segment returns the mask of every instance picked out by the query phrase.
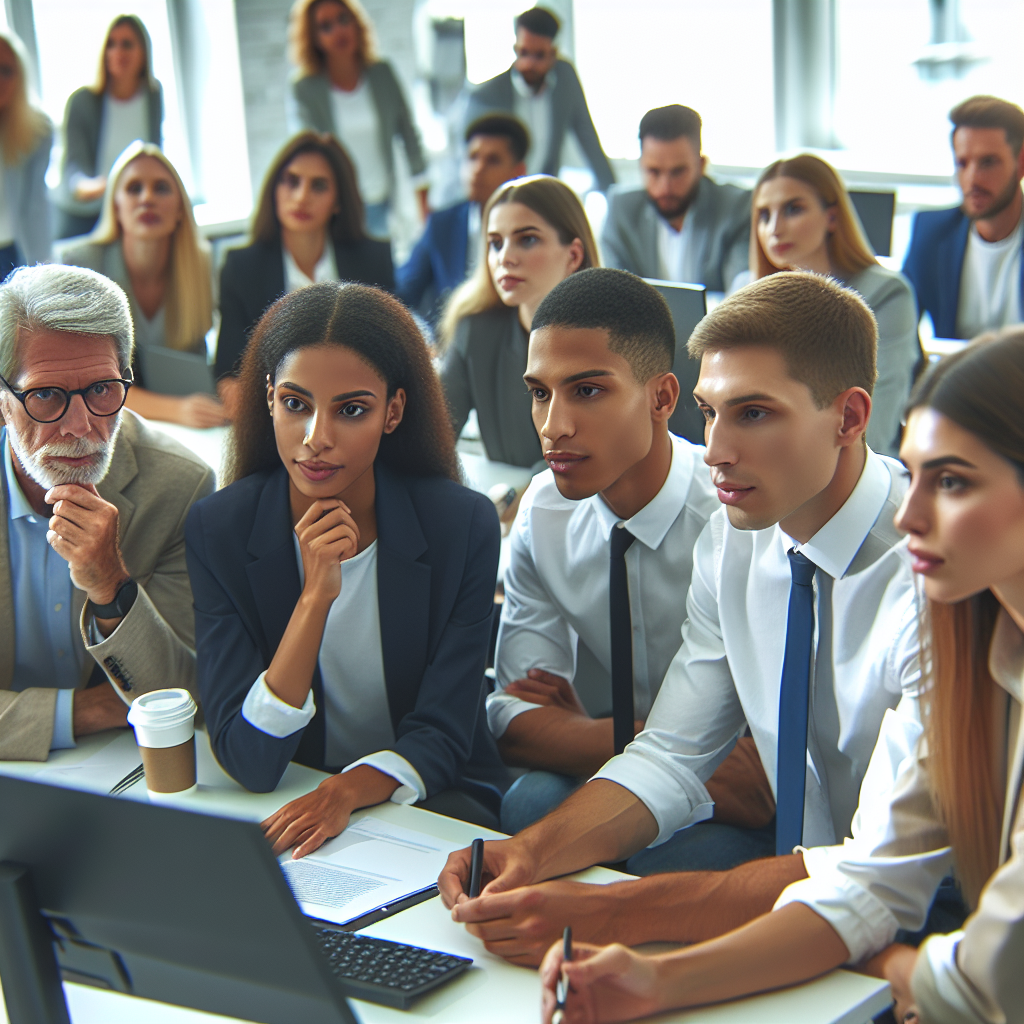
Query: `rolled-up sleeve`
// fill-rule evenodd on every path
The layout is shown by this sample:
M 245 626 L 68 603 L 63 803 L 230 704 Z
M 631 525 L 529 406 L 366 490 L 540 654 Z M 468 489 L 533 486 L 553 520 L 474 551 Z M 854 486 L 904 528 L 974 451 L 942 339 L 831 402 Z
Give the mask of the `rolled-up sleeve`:
M 311 688 L 302 707 L 297 708 L 280 699 L 268 686 L 263 672 L 259 675 L 246 695 L 242 705 L 241 714 L 250 725 L 268 735 L 280 739 L 291 735 L 304 728 L 314 717 L 316 708 Z

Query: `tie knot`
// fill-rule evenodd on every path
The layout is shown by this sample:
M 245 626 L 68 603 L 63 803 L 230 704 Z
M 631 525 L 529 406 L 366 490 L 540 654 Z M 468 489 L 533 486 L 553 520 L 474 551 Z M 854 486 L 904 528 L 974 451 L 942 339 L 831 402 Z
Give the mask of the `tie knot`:
M 633 542 L 635 538 L 623 525 L 618 524 L 611 530 L 611 553 L 613 558 L 622 557 Z
M 804 555 L 792 548 L 788 553 L 791 567 L 792 579 L 793 584 L 807 587 L 811 586 L 816 565 Z

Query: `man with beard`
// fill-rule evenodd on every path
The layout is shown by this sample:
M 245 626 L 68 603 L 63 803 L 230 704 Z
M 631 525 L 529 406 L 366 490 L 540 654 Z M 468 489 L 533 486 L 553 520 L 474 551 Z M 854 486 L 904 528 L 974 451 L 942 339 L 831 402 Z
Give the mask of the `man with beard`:
M 701 118 L 697 112 L 678 103 L 648 111 L 640 121 L 642 187 L 612 189 L 601 243 L 606 265 L 629 271 L 642 277 L 681 282 L 704 284 L 710 291 L 726 292 L 737 274 L 749 267 L 750 193 L 732 185 L 720 185 L 705 174 L 707 159 L 701 152 Z
M 0 289 L 0 439 L 0 760 L 45 760 L 50 750 L 74 746 L 77 736 L 125 726 L 128 705 L 140 693 L 173 685 L 195 691 L 194 629 L 191 592 L 185 562 L 184 523 L 189 507 L 214 489 L 214 473 L 193 454 L 122 407 L 131 383 L 133 328 L 128 301 L 120 287 L 91 270 L 52 265 L 18 269 Z
M 1021 322 L 1024 311 L 1024 262 L 1021 257 L 1024 246 L 1021 181 L 1024 176 L 1024 112 L 1019 106 L 991 96 L 975 96 L 960 103 L 948 114 L 953 126 L 951 138 L 958 182 L 964 200 L 959 208 L 917 213 L 903 270 L 916 289 L 920 311 L 930 313 L 936 336 L 969 339 L 982 332 Z

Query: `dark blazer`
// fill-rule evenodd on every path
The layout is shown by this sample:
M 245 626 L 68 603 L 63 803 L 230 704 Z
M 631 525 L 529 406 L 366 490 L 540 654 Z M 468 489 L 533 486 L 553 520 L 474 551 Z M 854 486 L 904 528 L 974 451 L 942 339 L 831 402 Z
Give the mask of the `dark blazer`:
M 449 788 L 460 788 L 495 807 L 498 791 L 468 779 L 503 779 L 504 771 L 483 716 L 483 678 L 488 649 L 500 540 L 496 511 L 486 497 L 442 478 L 420 478 L 396 474 L 378 461 L 375 467 L 378 540 L 377 577 L 381 639 L 387 695 L 396 741 L 392 749 L 417 768 L 429 797 Z M 250 791 L 265 792 L 276 788 L 290 760 L 326 771 L 323 685 L 318 668 L 312 681 L 317 713 L 304 730 L 279 740 L 253 727 L 240 715 L 243 702 L 255 679 L 269 666 L 301 593 L 290 514 L 287 471 L 283 468 L 250 475 L 193 506 L 186 521 L 186 551 L 195 609 L 198 684 L 213 750 L 223 768 Z
M 428 290 L 432 287 L 439 301 L 466 279 L 468 243 L 467 237 L 470 202 L 464 201 L 452 206 L 432 212 L 424 231 L 405 264 L 396 271 L 397 295 L 412 308 L 420 306 Z
M 549 144 L 540 169 L 543 174 L 558 175 L 562 146 L 567 132 L 573 131 L 602 191 L 606 191 L 615 180 L 614 173 L 602 147 L 591 117 L 584 93 L 574 67 L 567 61 L 558 59 L 553 70 L 555 79 L 552 90 Z M 476 87 L 469 96 L 465 117 L 467 126 L 479 117 L 497 111 L 515 115 L 515 94 L 510 68 Z
M 957 338 L 957 320 L 962 270 L 971 223 L 959 208 L 938 211 L 920 211 L 915 216 L 909 245 L 902 271 L 914 286 L 920 312 L 927 311 L 931 316 L 936 337 Z M 1021 295 L 1024 303 L 1024 261 L 1022 261 Z
M 217 378 L 236 371 L 250 333 L 266 309 L 286 292 L 282 246 L 279 240 L 271 243 L 257 242 L 228 252 L 221 272 L 220 295 L 221 322 L 219 332 L 215 366 Z M 366 238 L 355 243 L 335 244 L 335 257 L 340 280 L 373 285 L 389 291 L 394 291 L 394 276 L 389 242 Z

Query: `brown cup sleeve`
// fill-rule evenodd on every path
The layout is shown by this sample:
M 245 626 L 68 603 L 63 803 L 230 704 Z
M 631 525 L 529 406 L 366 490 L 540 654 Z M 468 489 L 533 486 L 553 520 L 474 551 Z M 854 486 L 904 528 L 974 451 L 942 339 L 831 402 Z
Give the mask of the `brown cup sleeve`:
M 147 790 L 157 793 L 177 793 L 188 789 L 196 784 L 196 767 L 195 740 L 194 735 L 183 743 L 172 747 L 162 748 L 151 748 L 139 746 L 145 771 Z

